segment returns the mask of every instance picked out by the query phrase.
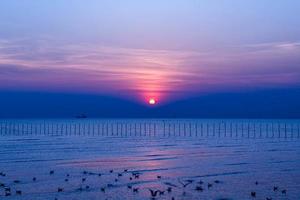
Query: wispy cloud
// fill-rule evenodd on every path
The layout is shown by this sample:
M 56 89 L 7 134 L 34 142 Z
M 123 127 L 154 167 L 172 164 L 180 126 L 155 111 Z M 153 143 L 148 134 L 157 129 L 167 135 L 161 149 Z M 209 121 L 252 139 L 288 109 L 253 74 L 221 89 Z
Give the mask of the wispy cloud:
M 292 85 L 298 85 L 300 81 L 300 42 L 288 42 L 253 44 L 237 47 L 230 47 L 226 51 L 210 52 L 159 50 L 138 49 L 83 43 L 79 44 L 60 42 L 48 39 L 34 40 L 0 40 L 0 88 L 14 87 L 19 88 L 23 87 L 59 90 L 78 90 L 119 94 L 130 96 L 138 95 L 144 98 L 154 97 L 163 98 L 168 95 L 184 92 L 189 93 L 226 88 L 258 87 Z

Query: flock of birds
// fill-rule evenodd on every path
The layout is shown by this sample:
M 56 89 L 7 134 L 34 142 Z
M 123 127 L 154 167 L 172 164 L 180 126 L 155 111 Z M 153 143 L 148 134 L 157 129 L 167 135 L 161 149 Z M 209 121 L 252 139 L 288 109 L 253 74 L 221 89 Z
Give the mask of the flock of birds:
M 175 189 L 182 190 L 182 196 L 186 196 L 186 188 L 193 190 L 197 192 L 203 192 L 206 190 L 211 190 L 215 185 L 224 183 L 219 180 L 213 180 L 215 181 L 205 183 L 205 182 L 201 180 L 185 179 L 177 179 L 176 183 L 166 182 L 161 175 L 157 175 L 154 179 L 161 182 L 165 186 L 163 190 L 162 189 L 144 188 L 140 188 L 132 181 L 139 179 L 142 175 L 142 173 L 137 171 L 130 171 L 127 169 L 125 169 L 121 172 L 115 172 L 114 170 L 110 170 L 106 175 L 112 175 L 113 181 L 109 183 L 102 187 L 99 187 L 98 190 L 105 194 L 109 189 L 115 187 L 115 184 L 120 180 L 122 176 L 128 175 L 130 181 L 125 185 L 129 191 L 135 194 L 140 192 L 140 190 L 148 190 L 149 199 L 153 200 L 158 199 L 164 195 L 169 194 L 171 200 L 179 199 L 172 194 Z M 19 196 L 23 195 L 27 192 L 13 187 L 23 182 L 20 180 L 15 180 L 9 184 L 0 182 L 0 197 L 2 196 L 9 197 L 14 195 Z M 93 175 L 101 177 L 104 174 L 86 171 L 83 171 L 80 177 L 80 187 L 76 188 L 77 193 L 78 192 L 90 191 L 91 185 L 85 184 L 89 176 Z M 277 186 L 273 186 L 272 192 L 276 193 L 280 193 L 283 195 L 287 195 L 287 190 Z M 249 191 L 249 198 L 256 199 L 258 196 L 256 191 Z M 65 192 L 64 187 L 57 187 L 56 193 L 61 193 Z M 0 171 L 0 181 L 4 179 L 8 175 L 5 173 Z M 66 174 L 64 178 L 64 182 L 69 182 L 71 178 L 70 174 Z M 56 172 L 53 170 L 49 171 L 49 176 L 53 176 Z M 32 182 L 35 182 L 39 179 L 36 177 L 32 177 Z M 273 200 L 272 197 L 265 197 L 265 200 Z M 227 200 L 229 199 L 224 198 L 223 198 L 217 200 Z M 260 184 L 257 181 L 253 184 L 258 185 Z M 53 199 L 58 200 L 58 196 Z M 263 199 L 261 196 L 258 198 Z M 1 193 L 4 191 L 3 195 Z

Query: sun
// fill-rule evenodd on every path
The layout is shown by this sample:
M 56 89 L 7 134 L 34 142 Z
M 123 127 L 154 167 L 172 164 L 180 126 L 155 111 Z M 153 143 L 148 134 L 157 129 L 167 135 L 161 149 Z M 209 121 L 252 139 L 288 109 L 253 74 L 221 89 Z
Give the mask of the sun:
M 156 104 L 156 100 L 154 98 L 150 98 L 149 101 L 150 106 L 151 105 L 155 105 Z

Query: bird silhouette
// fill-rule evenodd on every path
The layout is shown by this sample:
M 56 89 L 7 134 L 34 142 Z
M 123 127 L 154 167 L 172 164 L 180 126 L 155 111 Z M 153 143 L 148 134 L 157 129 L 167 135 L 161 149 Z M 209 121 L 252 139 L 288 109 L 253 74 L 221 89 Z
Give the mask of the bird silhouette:
M 52 170 L 48 173 L 51 175 L 55 174 L 54 173 L 54 170 Z
M 133 192 L 136 193 L 138 192 L 139 188 L 133 188 Z
M 179 178 L 178 181 L 184 188 L 191 184 L 192 182 L 188 180 L 187 182 L 186 180 L 186 183 L 181 181 Z
M 159 191 L 160 190 L 155 190 L 149 189 L 150 192 L 152 197 L 156 197 Z
M 197 182 L 197 183 L 202 185 L 204 182 L 200 180 L 200 181 Z
M 172 188 L 170 187 L 168 187 L 167 190 L 168 193 L 172 192 Z
M 278 191 L 278 187 L 276 186 L 274 186 L 273 189 L 273 191 Z
M 36 177 L 32 177 L 34 178 L 31 180 L 36 181 L 37 180 Z
M 207 187 L 210 188 L 212 187 L 212 184 L 210 183 L 208 183 Z
M 283 193 L 281 194 L 286 194 L 287 192 L 287 190 L 285 189 L 281 191 Z
M 14 180 L 13 182 L 17 184 L 18 183 L 20 183 L 20 180 Z
M 63 192 L 63 188 L 60 188 L 60 187 L 56 190 L 59 192 Z
M 198 191 L 202 192 L 203 190 L 204 189 L 200 186 L 196 186 L 195 190 Z
M 16 195 L 22 195 L 22 191 L 20 190 L 16 190 Z
M 0 176 L 6 177 L 5 176 L 7 175 L 3 172 L 0 172 Z
M 165 191 L 157 190 L 159 191 L 159 195 L 164 195 Z
M 255 198 L 256 196 L 256 192 L 251 192 L 251 196 Z

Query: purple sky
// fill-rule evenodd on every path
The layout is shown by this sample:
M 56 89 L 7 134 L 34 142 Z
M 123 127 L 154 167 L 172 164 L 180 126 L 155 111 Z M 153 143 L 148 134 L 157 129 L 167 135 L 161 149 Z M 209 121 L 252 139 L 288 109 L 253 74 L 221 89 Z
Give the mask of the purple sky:
M 197 1 L 193 0 L 147 1 L 118 1 L 114 0 L 100 1 L 93 0 L 83 1 L 51 0 L 36 1 L 2 0 L 0 4 L 0 90 L 24 90 L 105 94 L 127 98 L 142 102 L 152 97 L 162 102 L 167 102 L 209 92 L 245 90 L 263 88 L 288 88 L 300 86 L 300 23 L 299 18 L 300 0 L 245 0 L 241 1 L 227 0 L 211 0 Z

